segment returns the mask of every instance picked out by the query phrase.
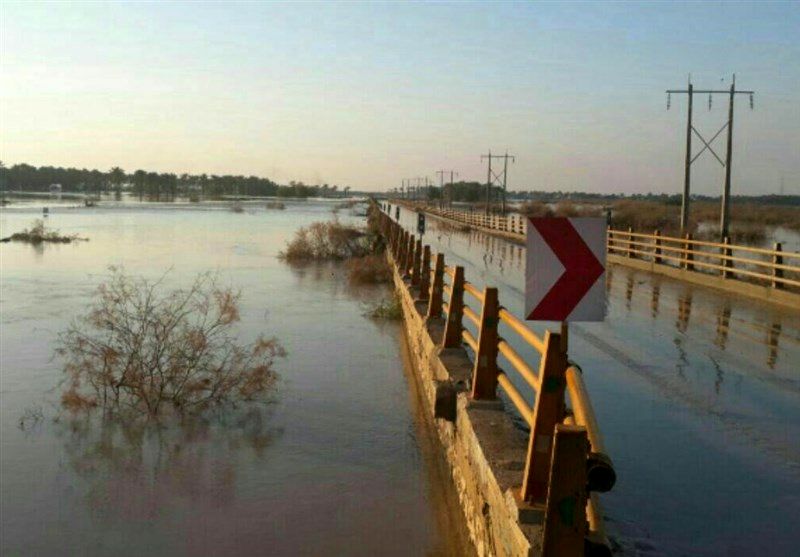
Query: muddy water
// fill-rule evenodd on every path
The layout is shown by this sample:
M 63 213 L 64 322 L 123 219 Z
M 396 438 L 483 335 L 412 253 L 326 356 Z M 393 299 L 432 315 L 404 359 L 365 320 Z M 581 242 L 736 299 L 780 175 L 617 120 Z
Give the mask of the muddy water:
M 621 267 L 611 267 L 608 278 L 608 319 L 603 323 L 570 326 L 570 357 L 581 365 L 619 478 L 613 491 L 602 496 L 611 533 L 626 555 L 797 555 L 798 530 L 787 524 L 787 517 L 800 516 L 800 314 Z M 501 303 L 520 316 L 523 309 L 525 253 L 522 247 L 479 232 L 457 232 L 429 217 L 424 241 L 445 254 L 447 263 L 463 265 L 467 279 L 478 285 L 498 286 Z M 500 331 L 530 362 L 538 362 L 538 356 L 516 340 L 514 332 Z M 400 222 L 416 233 L 416 215 L 403 210 Z M 532 327 L 542 333 L 545 327 L 558 330 L 557 324 L 545 323 Z M 533 401 L 533 393 L 517 380 L 516 384 Z
M 34 247 L 14 243 L 0 246 L 0 345 L 0 392 L 2 555 L 405 555 L 412 554 L 457 555 L 468 553 L 446 482 L 410 391 L 402 360 L 402 333 L 395 323 L 377 323 L 362 316 L 366 305 L 386 296 L 385 289 L 348 286 L 337 266 L 288 267 L 275 258 L 297 226 L 332 217 L 330 203 L 289 203 L 285 211 L 267 211 L 262 204 L 246 205 L 242 215 L 215 205 L 155 205 L 51 209 L 48 225 L 90 238 L 86 243 Z M 156 278 L 169 270 L 165 280 L 172 285 L 187 285 L 198 271 L 217 270 L 222 281 L 242 291 L 240 334 L 244 342 L 261 333 L 278 336 L 290 355 L 277 368 L 282 378 L 274 401 L 255 409 L 157 430 L 70 420 L 58 410 L 59 363 L 51 358 L 55 336 L 84 306 L 109 265 L 123 265 L 129 272 Z M 29 206 L 0 212 L 0 235 L 5 236 L 29 225 L 42 209 Z

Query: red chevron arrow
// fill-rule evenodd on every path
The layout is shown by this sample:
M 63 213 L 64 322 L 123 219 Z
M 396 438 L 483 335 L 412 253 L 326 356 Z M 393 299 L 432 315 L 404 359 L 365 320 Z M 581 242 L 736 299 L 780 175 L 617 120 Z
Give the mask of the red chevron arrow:
M 550 219 L 530 219 L 533 225 L 565 268 L 564 272 L 549 291 L 532 311 L 528 317 L 529 320 L 543 320 L 562 321 L 566 319 L 597 280 L 604 273 L 604 268 L 567 218 L 554 218 Z

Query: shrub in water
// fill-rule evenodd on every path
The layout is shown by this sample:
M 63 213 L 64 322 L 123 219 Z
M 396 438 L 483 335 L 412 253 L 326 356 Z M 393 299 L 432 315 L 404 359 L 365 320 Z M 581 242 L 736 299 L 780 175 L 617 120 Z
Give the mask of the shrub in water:
M 370 241 L 365 232 L 355 227 L 343 225 L 337 221 L 316 222 L 306 227 L 302 227 L 295 233 L 295 237 L 288 243 L 284 251 L 280 252 L 279 257 L 289 262 L 299 262 L 317 260 L 340 260 L 352 257 L 361 257 L 370 253 L 371 249 Z
M 217 284 L 213 275 L 201 274 L 188 289 L 165 290 L 161 282 L 131 277 L 112 267 L 110 279 L 99 286 L 87 313 L 75 321 L 59 338 L 57 354 L 63 358 L 66 378 L 62 401 L 65 408 L 72 411 L 100 408 L 111 414 L 130 411 L 156 417 L 168 412 L 198 413 L 212 405 L 254 399 L 268 392 L 277 380 L 273 365 L 276 358 L 284 356 L 285 352 L 277 340 L 260 337 L 251 345 L 240 346 L 231 332 L 233 324 L 239 320 L 238 294 Z

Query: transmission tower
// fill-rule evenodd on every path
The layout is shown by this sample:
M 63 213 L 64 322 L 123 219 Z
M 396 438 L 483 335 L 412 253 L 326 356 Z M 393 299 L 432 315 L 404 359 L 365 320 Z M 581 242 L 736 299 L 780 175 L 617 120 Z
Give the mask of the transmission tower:
M 451 200 L 454 176 L 458 176 L 457 172 L 453 170 L 439 170 L 435 173 L 439 175 L 440 181 L 440 208 L 442 208 L 445 202 L 445 191 L 444 176 L 449 172 L 450 176 L 450 180 L 448 184 L 449 188 L 447 189 L 451 191 L 449 191 L 447 196 L 448 206 L 452 204 L 452 198 Z
M 671 108 L 671 94 L 688 94 L 688 108 L 686 146 L 685 173 L 680 225 L 682 235 L 688 227 L 691 175 L 691 165 L 706 150 L 710 151 L 725 170 L 725 180 L 721 203 L 720 224 L 720 239 L 723 240 L 729 234 L 729 218 L 733 131 L 734 103 L 735 95 L 740 94 L 749 95 L 751 111 L 754 105 L 754 91 L 735 90 L 735 73 L 732 78 L 732 82 L 729 90 L 694 90 L 690 75 L 687 90 L 667 90 L 667 109 Z M 692 114 L 693 98 L 694 94 L 708 94 L 708 106 L 710 111 L 712 104 L 712 99 L 715 94 L 729 94 L 729 106 L 727 122 L 707 142 L 692 123 Z M 716 153 L 711 146 L 714 140 L 727 128 L 727 149 L 725 163 Z M 698 153 L 692 156 L 692 132 L 703 142 L 704 146 Z
M 490 150 L 487 155 L 481 155 L 481 160 L 487 159 L 488 163 L 488 168 L 486 188 L 486 206 L 485 213 L 489 215 L 492 198 L 491 188 L 495 186 L 499 187 L 502 186 L 502 214 L 505 215 L 506 211 L 506 197 L 507 177 L 508 161 L 515 162 L 515 156 L 508 155 L 507 151 L 504 155 L 492 155 Z M 492 170 L 492 159 L 503 159 L 504 162 L 502 171 L 496 172 Z

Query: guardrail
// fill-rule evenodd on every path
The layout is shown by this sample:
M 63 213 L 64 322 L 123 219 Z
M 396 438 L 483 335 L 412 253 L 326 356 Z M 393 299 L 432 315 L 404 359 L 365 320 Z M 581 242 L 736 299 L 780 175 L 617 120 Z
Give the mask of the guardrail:
M 681 238 L 662 235 L 658 229 L 651 234 L 609 229 L 607 239 L 609 262 L 637 267 L 682 279 L 793 307 L 800 307 L 800 253 L 783 250 L 782 243 L 776 242 L 771 249 L 732 244 L 728 237 L 721 242 L 698 240 L 688 234 Z M 519 243 L 525 242 L 525 216 L 517 214 L 502 215 L 488 215 L 450 209 L 440 209 L 423 204 L 401 201 L 412 210 L 421 210 L 442 218 L 504 236 Z M 649 266 L 642 266 L 645 261 Z
M 474 354 L 470 396 L 472 400 L 496 400 L 499 385 L 530 428 L 525 466 L 518 495 L 523 502 L 544 507 L 543 538 L 543 556 L 576 554 L 610 555 L 610 545 L 606 535 L 597 492 L 610 491 L 616 480 L 616 474 L 607 452 L 580 368 L 569 361 L 559 333 L 548 331 L 541 337 L 499 303 L 497 287 L 486 287 L 482 290 L 466 280 L 463 266 L 446 266 L 443 253 L 432 254 L 430 248 L 386 215 L 388 205 L 383 204 L 379 213 L 381 229 L 387 240 L 390 257 L 398 272 L 417 293 L 417 299 L 427 302 L 427 319 L 444 319 L 444 328 L 440 343 L 443 349 L 468 346 Z M 541 356 L 537 372 L 498 331 L 500 323 Z M 516 373 L 536 394 L 534 406 L 529 405 L 507 374 Z M 576 510 L 574 524 L 564 520 L 565 504 Z M 464 317 L 476 327 L 477 338 L 464 325 Z M 501 369 L 497 363 L 500 356 L 509 364 L 508 371 Z M 568 393 L 570 406 L 565 405 Z
M 657 264 L 667 265 L 686 270 L 715 274 L 723 278 L 732 278 L 754 282 L 777 289 L 800 288 L 800 253 L 783 251 L 781 243 L 775 243 L 773 249 L 760 248 L 731 244 L 727 237 L 721 243 L 693 239 L 692 234 L 688 233 L 683 238 L 664 236 L 657 230 L 650 234 L 609 229 L 607 239 L 608 252 L 630 258 L 642 259 Z

